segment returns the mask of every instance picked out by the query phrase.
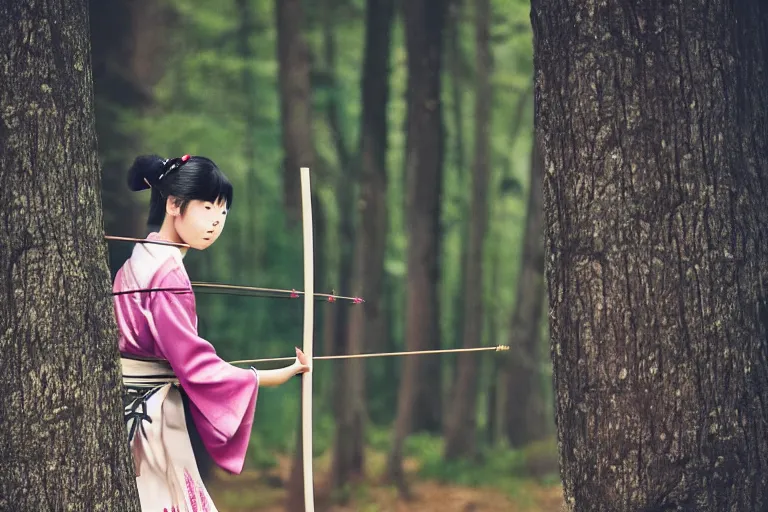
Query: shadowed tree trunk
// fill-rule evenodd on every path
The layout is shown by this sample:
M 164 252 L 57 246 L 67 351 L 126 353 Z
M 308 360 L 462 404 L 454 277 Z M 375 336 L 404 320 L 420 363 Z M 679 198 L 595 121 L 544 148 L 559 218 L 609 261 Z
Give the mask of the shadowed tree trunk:
M 398 388 L 392 383 L 399 381 L 399 367 L 396 361 L 397 357 L 385 357 L 366 361 L 366 409 L 367 419 L 372 423 L 378 425 L 391 425 L 395 418 Z M 396 290 L 398 286 L 398 279 L 384 271 L 382 277 L 382 290 L 377 309 L 378 318 L 376 322 L 370 321 L 371 329 L 377 330 L 376 335 L 368 343 L 368 349 L 372 352 L 393 352 L 401 349 L 394 341 L 396 310 L 395 302 L 399 300 Z
M 768 134 L 764 125 L 768 110 L 768 7 L 763 1 L 681 1 L 645 3 L 640 11 L 633 2 L 557 1 L 534 0 L 532 13 L 536 70 L 537 132 L 545 150 L 546 269 L 551 313 L 551 343 L 562 476 L 569 511 L 762 511 L 768 509 L 768 361 L 766 291 L 768 258 Z
M 315 157 L 312 129 L 310 70 L 309 50 L 304 38 L 304 18 L 301 0 L 275 0 L 275 6 L 277 33 L 277 55 L 279 67 L 278 79 L 281 109 L 282 143 L 285 154 L 283 164 L 283 184 L 284 204 L 289 225 L 299 223 L 301 219 L 300 167 L 314 167 Z
M 441 90 L 442 31 L 446 9 L 446 0 L 412 0 L 403 4 L 404 11 L 408 65 L 408 101 L 406 154 L 408 251 L 407 256 L 407 300 L 405 335 L 407 350 L 433 349 L 439 347 L 438 303 L 440 219 L 440 202 L 442 190 L 443 137 Z M 395 423 L 393 444 L 388 459 L 387 473 L 389 478 L 397 482 L 402 493 L 407 495 L 403 472 L 402 448 L 405 438 L 415 428 L 440 429 L 440 362 L 438 358 L 406 357 L 403 362 L 404 370 L 399 389 L 397 418 Z
M 0 67 L 5 70 L 0 79 L 0 183 L 0 298 L 0 416 L 3 425 L 0 431 L 0 509 L 18 511 L 61 510 L 86 511 L 111 510 L 139 511 L 139 502 L 123 418 L 116 326 L 114 320 L 100 197 L 101 186 L 95 134 L 87 1 L 41 3 L 20 0 L 0 4 L 0 41 L 4 50 L 0 55 Z
M 244 124 L 244 136 L 241 146 L 245 163 L 245 195 L 252 204 L 264 202 L 264 187 L 259 175 L 259 163 L 256 158 L 259 105 L 256 100 L 257 81 L 253 72 L 255 57 L 251 40 L 259 29 L 254 11 L 254 4 L 249 0 L 236 0 L 235 4 L 238 17 L 237 36 L 237 54 L 242 59 L 241 82 L 242 94 L 244 98 L 242 116 Z M 240 236 L 236 237 L 237 242 L 235 253 L 241 256 L 235 260 L 240 268 L 246 268 L 256 262 L 263 264 L 268 247 L 264 244 L 252 244 L 261 232 L 264 222 L 258 214 L 248 217 L 246 225 L 241 228 Z M 298 175 L 298 169 L 284 169 L 283 173 L 292 172 Z
M 359 221 L 354 248 L 352 293 L 365 298 L 366 303 L 350 308 L 346 353 L 360 353 L 383 344 L 384 324 L 386 320 L 382 312 L 384 267 L 388 226 L 386 154 L 387 144 L 387 111 L 389 96 L 389 81 L 391 34 L 394 12 L 394 0 L 368 0 L 366 14 L 366 35 L 361 86 L 362 106 L 360 146 L 361 175 L 359 196 L 357 202 Z M 333 487 L 337 489 L 362 477 L 364 472 L 364 423 L 366 419 L 365 359 L 352 359 L 342 363 L 339 377 L 340 391 L 344 396 L 343 406 L 338 411 L 332 477 Z
M 512 447 L 520 447 L 547 434 L 544 412 L 540 372 L 541 331 L 545 286 L 544 281 L 543 206 L 542 201 L 543 171 L 541 154 L 534 137 L 531 153 L 529 193 L 520 270 L 517 282 L 517 295 L 510 328 L 510 351 L 505 359 L 503 381 L 506 387 L 504 409 L 506 417 L 506 436 Z
M 102 167 L 102 185 L 105 231 L 110 234 L 136 237 L 144 236 L 146 229 L 145 211 L 133 195 L 127 193 L 125 174 L 136 154 L 141 154 L 139 134 L 127 130 L 119 117 L 124 111 L 139 112 L 152 106 L 154 102 L 153 87 L 164 73 L 163 58 L 168 46 L 163 31 L 172 18 L 168 8 L 150 0 L 104 2 L 90 0 L 90 35 L 93 49 L 92 56 L 96 126 L 99 143 L 99 157 Z M 133 245 L 121 243 L 109 243 L 110 267 L 113 275 L 130 255 Z
M 419 14 L 410 14 L 412 33 L 408 45 L 409 81 L 415 88 L 409 88 L 409 95 L 413 97 L 413 108 L 406 118 L 407 130 L 413 134 L 407 136 L 406 177 L 406 218 L 408 237 L 408 266 L 409 284 L 407 294 L 406 327 L 406 345 L 423 349 L 440 349 L 439 296 L 441 245 L 443 232 L 440 214 L 443 188 L 444 133 L 441 91 L 442 56 L 444 19 L 448 0 L 427 3 L 423 10 L 427 11 L 427 34 L 416 32 Z M 442 363 L 439 357 L 428 357 L 412 363 L 419 375 L 414 381 L 416 386 L 410 431 L 440 433 L 442 428 Z M 405 18 L 409 11 L 416 12 L 423 8 L 404 6 Z M 439 45 L 431 39 L 440 34 Z
M 309 50 L 304 39 L 304 19 L 301 0 L 276 0 L 275 5 L 279 72 L 278 77 L 281 108 L 282 142 L 285 155 L 283 163 L 283 194 L 287 220 L 289 225 L 297 225 L 301 220 L 300 167 L 308 167 L 312 170 L 316 161 L 312 131 L 312 124 Z M 304 510 L 303 480 L 302 476 L 303 464 L 301 429 L 301 418 L 297 422 L 297 445 L 288 485 L 286 509 L 290 511 Z M 319 199 L 313 195 L 313 205 L 319 206 Z M 322 247 L 322 240 L 316 240 L 316 247 Z M 316 285 L 321 276 L 316 273 Z
M 466 273 L 467 245 L 463 242 L 468 239 L 469 210 L 467 202 L 468 176 L 464 143 L 465 135 L 464 122 L 464 82 L 468 81 L 466 60 L 461 43 L 462 12 L 464 8 L 463 0 L 448 0 L 445 36 L 446 52 L 445 63 L 450 81 L 450 112 L 453 128 L 451 142 L 456 179 L 455 194 L 449 201 L 454 203 L 459 234 L 458 267 L 458 282 L 450 299 L 451 334 L 448 340 L 443 340 L 446 347 L 461 347 L 464 325 L 465 281 L 463 277 Z M 441 357 L 441 362 L 449 371 L 443 375 L 452 381 L 456 372 L 456 356 L 446 354 Z M 452 388 L 443 388 L 441 398 L 444 404 L 449 402 Z M 443 407 L 443 423 L 447 422 L 448 407 Z M 447 225 L 443 232 L 445 238 L 454 227 Z M 452 253 L 446 249 L 446 254 Z
M 474 5 L 476 59 L 474 160 L 472 178 L 472 190 L 469 225 L 469 236 L 465 239 L 467 256 L 464 280 L 463 348 L 474 348 L 479 346 L 482 339 L 484 318 L 483 268 L 485 239 L 488 225 L 488 204 L 491 103 L 492 88 L 490 83 L 491 65 L 491 54 L 489 44 L 490 10 L 490 0 L 475 0 Z M 473 353 L 460 353 L 458 359 L 457 375 L 451 396 L 451 409 L 445 431 L 445 456 L 448 460 L 463 457 L 475 457 L 476 451 L 477 412 L 479 358 Z
M 466 192 L 468 188 L 468 177 L 464 143 L 465 132 L 464 124 L 463 91 L 466 71 L 461 44 L 461 25 L 463 5 L 461 0 L 449 0 L 446 17 L 446 57 L 447 71 L 450 78 L 450 98 L 451 107 L 450 111 L 453 127 L 452 141 L 454 160 L 454 166 L 456 170 L 459 194 L 452 201 L 459 204 L 460 237 L 462 241 L 468 239 L 468 210 L 466 198 Z M 456 289 L 453 297 L 452 328 L 455 337 L 453 341 L 457 347 L 461 345 L 463 332 L 463 323 L 464 283 L 462 282 Z M 462 244 L 459 254 L 459 267 L 462 277 L 465 273 L 467 251 L 466 244 Z
M 487 442 L 491 445 L 496 444 L 501 436 L 505 435 L 505 420 L 506 384 L 505 374 L 502 370 L 505 358 L 501 356 L 493 358 L 491 367 L 492 375 L 489 379 L 487 406 L 486 436 Z M 501 249 L 500 232 L 508 222 L 501 213 L 507 195 L 517 195 L 522 190 L 519 181 L 514 175 L 512 159 L 508 158 L 502 170 L 503 174 L 498 181 L 497 198 L 494 202 L 497 206 L 493 214 L 494 220 L 491 224 L 493 231 L 491 235 L 493 242 L 490 250 L 492 254 L 491 263 L 491 283 L 498 283 L 498 278 L 501 267 Z M 498 334 L 501 330 L 502 320 L 500 304 L 502 291 L 500 286 L 494 286 L 490 293 L 491 299 L 488 306 L 488 319 L 489 339 L 496 345 L 499 341 Z M 533 86 L 532 81 L 530 86 L 520 94 L 511 120 L 509 144 L 513 144 L 524 125 L 523 120 L 526 109 L 531 99 Z
M 324 0 L 321 12 L 323 37 L 322 42 L 323 55 L 326 69 L 322 78 L 326 83 L 327 88 L 326 95 L 325 116 L 331 135 L 337 158 L 338 166 L 335 176 L 335 191 L 334 196 L 338 219 L 337 234 L 334 251 L 338 253 L 337 272 L 330 288 L 341 294 L 348 294 L 352 279 L 353 248 L 355 239 L 355 224 L 354 205 L 357 175 L 354 171 L 356 167 L 355 157 L 351 153 L 344 128 L 343 111 L 343 91 L 338 80 L 336 62 L 337 49 L 335 33 L 337 29 L 336 20 L 338 18 L 339 0 Z M 332 305 L 328 310 L 328 317 L 332 317 L 324 331 L 324 343 L 330 354 L 341 354 L 345 352 L 347 344 L 349 307 Z M 331 362 L 330 369 L 336 376 L 330 386 L 333 415 L 338 418 L 350 400 L 341 374 L 344 362 Z
M 244 99 L 244 107 L 243 118 L 245 126 L 245 136 L 242 148 L 246 164 L 247 184 L 246 188 L 248 197 L 253 198 L 259 194 L 257 172 L 256 147 L 257 112 L 259 107 L 256 103 L 256 82 L 251 68 L 254 58 L 254 54 L 250 40 L 256 28 L 254 21 L 252 4 L 247 0 L 235 0 L 238 17 L 237 38 L 238 53 L 243 62 L 241 74 L 241 83 Z M 255 227 L 251 234 L 256 232 Z
M 500 390 L 505 383 L 501 370 L 501 357 L 495 357 L 490 365 L 492 374 L 489 379 L 487 390 L 485 440 L 487 445 L 492 446 L 496 445 L 500 436 L 502 422 L 500 418 L 504 412 L 500 406 L 503 395 Z M 486 317 L 486 327 L 488 331 L 488 338 L 492 344 L 496 344 L 499 337 L 500 326 L 498 300 L 499 293 L 498 287 L 491 291 L 491 299 L 488 305 L 488 313 Z M 494 244 L 490 270 L 491 276 L 489 283 L 498 283 L 498 277 L 501 265 L 500 250 L 498 244 Z

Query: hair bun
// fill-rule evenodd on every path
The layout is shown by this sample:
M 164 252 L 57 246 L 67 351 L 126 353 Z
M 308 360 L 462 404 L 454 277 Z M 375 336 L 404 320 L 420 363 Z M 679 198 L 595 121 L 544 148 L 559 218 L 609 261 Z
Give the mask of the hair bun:
M 144 155 L 136 158 L 128 172 L 128 178 L 127 180 L 129 188 L 133 191 L 138 191 L 148 189 L 157 182 L 159 177 L 164 172 L 165 161 L 157 155 Z

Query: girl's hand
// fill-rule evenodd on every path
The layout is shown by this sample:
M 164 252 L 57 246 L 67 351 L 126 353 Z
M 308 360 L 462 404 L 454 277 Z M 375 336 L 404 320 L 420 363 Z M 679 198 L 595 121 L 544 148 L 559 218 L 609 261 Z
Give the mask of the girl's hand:
M 307 362 L 307 358 L 305 354 L 296 346 L 296 360 L 292 366 L 294 370 L 294 375 L 305 373 L 311 371 L 311 370 Z

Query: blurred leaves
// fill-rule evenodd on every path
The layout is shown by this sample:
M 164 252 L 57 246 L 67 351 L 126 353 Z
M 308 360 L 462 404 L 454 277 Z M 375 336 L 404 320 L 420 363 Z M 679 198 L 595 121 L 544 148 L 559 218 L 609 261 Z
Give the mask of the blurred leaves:
M 192 280 L 299 289 L 303 286 L 302 243 L 300 231 L 287 229 L 281 206 L 281 140 L 273 2 L 250 2 L 253 29 L 249 42 L 253 58 L 247 62 L 238 53 L 237 34 L 240 20 L 234 0 L 166 0 L 174 12 L 173 21 L 165 27 L 173 48 L 162 66 L 165 72 L 155 90 L 155 104 L 141 112 L 120 110 L 114 122 L 141 139 L 142 152 L 168 156 L 189 153 L 210 156 L 235 184 L 234 204 L 222 238 L 205 253 L 190 253 L 185 260 Z M 494 106 L 491 129 L 492 169 L 491 220 L 486 270 L 489 281 L 493 259 L 501 262 L 497 279 L 486 286 L 488 301 L 494 302 L 500 340 L 485 340 L 490 345 L 504 342 L 514 299 L 527 194 L 532 128 L 532 42 L 528 2 L 521 0 L 494 0 L 492 21 Z M 360 76 L 364 37 L 365 1 L 343 0 L 333 9 L 336 62 L 333 77 L 328 71 L 323 45 L 324 3 L 307 2 L 307 39 L 311 51 L 314 117 L 313 128 L 321 168 L 313 181 L 329 225 L 322 245 L 315 245 L 316 252 L 324 251 L 329 284 L 339 280 L 334 275 L 339 255 L 336 241 L 335 178 L 340 167 L 325 113 L 330 98 L 340 101 L 340 124 L 350 150 L 356 151 L 360 110 Z M 225 359 L 290 355 L 301 342 L 302 302 L 199 294 L 197 298 L 201 335 L 210 340 Z M 471 162 L 472 138 L 474 35 L 472 2 L 463 1 L 459 29 L 459 97 L 452 96 L 446 67 L 444 99 L 446 132 L 443 271 L 441 284 L 444 301 L 442 328 L 450 333 L 455 304 L 450 299 L 460 287 L 461 224 L 466 221 L 461 204 L 467 200 L 470 168 L 456 168 L 456 129 L 450 110 L 460 101 L 465 167 Z M 392 292 L 392 343 L 402 348 L 403 287 L 407 272 L 403 177 L 405 142 L 406 55 L 401 20 L 397 21 L 393 35 L 389 121 L 389 178 L 390 234 L 385 266 Z M 292 384 L 260 392 L 251 449 L 252 461 L 264 465 L 272 451 L 290 451 L 299 408 L 299 389 Z M 391 408 L 395 385 L 392 376 L 373 370 L 369 375 L 372 416 L 387 417 L 380 409 Z M 333 423 L 328 404 L 317 403 L 316 446 L 329 447 Z M 315 333 L 317 354 L 321 353 L 322 307 L 318 307 Z M 249 136 L 244 115 L 249 105 L 255 105 L 253 130 Z M 250 91 L 243 88 L 242 71 L 249 68 L 255 85 Z M 318 387 L 334 377 L 317 365 Z M 255 162 L 246 161 L 246 142 L 255 147 Z M 338 304 L 327 307 L 354 307 Z

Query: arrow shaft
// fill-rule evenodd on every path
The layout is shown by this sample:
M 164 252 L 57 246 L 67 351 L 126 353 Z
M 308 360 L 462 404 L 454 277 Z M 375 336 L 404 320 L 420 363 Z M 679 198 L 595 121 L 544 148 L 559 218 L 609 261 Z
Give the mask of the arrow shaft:
M 138 243 L 160 245 L 172 246 L 177 247 L 190 248 L 189 244 L 178 243 L 166 241 L 158 240 L 151 240 L 134 238 L 128 237 L 106 235 L 103 237 L 107 240 L 120 241 Z
M 394 352 L 372 353 L 336 355 L 328 356 L 321 356 L 313 357 L 313 360 L 330 360 L 347 359 L 400 356 L 437 354 L 471 352 L 498 351 L 506 351 L 509 347 L 502 345 L 497 346 L 472 348 L 448 349 L 443 349 L 416 351 L 406 351 Z M 296 357 L 281 357 L 277 358 L 268 358 L 230 361 L 229 363 L 234 365 L 241 364 L 249 364 L 284 361 L 293 361 Z
M 295 295 L 296 297 L 305 295 L 305 292 L 295 290 L 268 288 L 250 286 L 199 282 L 192 282 L 192 287 L 205 288 L 222 289 L 248 291 L 267 292 L 289 294 Z M 350 297 L 321 293 L 312 293 L 313 296 L 318 297 L 322 297 L 330 299 L 336 299 L 349 300 L 355 302 L 361 302 L 362 300 L 356 297 Z
M 292 298 L 297 298 L 306 294 L 304 291 L 260 287 L 240 285 L 224 284 L 204 282 L 191 282 L 193 288 L 202 288 L 226 290 L 239 291 L 249 291 L 265 293 L 275 293 L 287 295 Z M 108 240 L 147 244 L 181 247 L 190 248 L 188 244 L 177 243 L 159 240 L 151 240 L 120 236 L 106 235 L 103 237 Z M 324 298 L 331 302 L 338 300 L 345 300 L 350 301 L 356 304 L 363 303 L 363 299 L 359 297 L 350 297 L 331 294 L 311 292 L 311 296 Z M 147 289 L 130 290 L 121 292 L 118 294 L 126 294 L 134 292 L 173 291 L 180 291 L 176 290 L 154 289 L 151 288 Z M 305 291 L 314 288 L 308 288 L 305 283 Z

